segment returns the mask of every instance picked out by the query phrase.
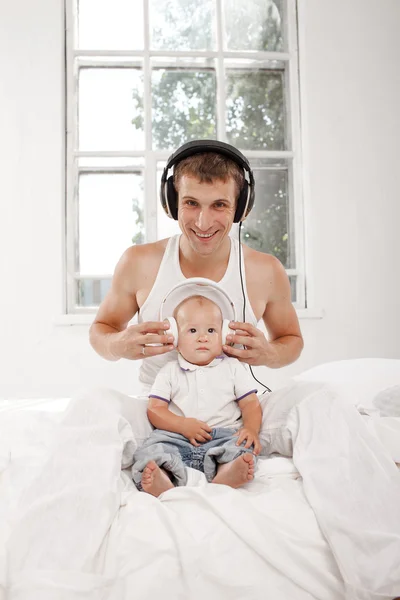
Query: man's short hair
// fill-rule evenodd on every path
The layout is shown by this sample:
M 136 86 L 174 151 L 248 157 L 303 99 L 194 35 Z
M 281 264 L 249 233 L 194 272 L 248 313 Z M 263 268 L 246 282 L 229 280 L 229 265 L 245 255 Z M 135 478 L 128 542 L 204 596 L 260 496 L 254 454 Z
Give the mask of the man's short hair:
M 179 185 L 181 177 L 185 175 L 197 178 L 200 183 L 213 183 L 216 179 L 225 182 L 230 178 L 234 180 L 236 187 L 236 201 L 238 198 L 241 190 L 244 184 L 245 179 L 243 170 L 231 159 L 221 154 L 214 152 L 204 152 L 190 156 L 177 163 L 174 169 L 173 179 L 175 188 L 178 193 Z

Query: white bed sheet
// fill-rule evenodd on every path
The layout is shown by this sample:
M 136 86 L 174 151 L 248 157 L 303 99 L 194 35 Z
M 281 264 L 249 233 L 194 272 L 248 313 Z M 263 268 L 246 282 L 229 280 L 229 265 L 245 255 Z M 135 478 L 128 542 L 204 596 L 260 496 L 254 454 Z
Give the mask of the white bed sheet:
M 86 437 L 75 425 L 63 439 L 58 426 L 69 399 L 0 403 L 0 598 L 10 600 L 105 600 L 152 599 L 161 594 L 167 599 L 195 600 L 205 597 L 211 600 L 237 599 L 259 600 L 270 597 L 276 600 L 341 600 L 345 598 L 344 583 L 332 551 L 320 529 L 314 512 L 304 494 L 303 482 L 291 458 L 275 457 L 259 461 L 255 480 L 240 490 L 232 490 L 223 486 L 210 486 L 193 476 L 188 487 L 171 490 L 159 500 L 136 491 L 127 473 L 117 469 L 121 454 L 121 432 L 104 414 L 106 425 L 93 439 L 89 456 Z M 53 443 L 57 451 L 49 460 L 47 452 Z M 370 430 L 376 432 L 372 418 L 368 418 Z M 66 453 L 59 451 L 64 443 Z M 399 418 L 393 426 L 400 426 Z
M 98 506 L 104 511 L 107 524 L 99 525 L 100 538 L 94 555 L 92 546 L 79 537 L 79 515 L 75 514 L 76 521 L 71 534 L 62 529 L 63 543 L 58 547 L 51 535 L 33 531 L 35 559 L 21 551 L 21 544 L 29 544 L 29 533 L 20 522 L 17 537 L 19 549 L 12 547 L 11 554 L 21 562 L 12 568 L 18 575 L 8 581 L 8 599 L 53 600 L 98 599 L 122 600 L 130 598 L 151 599 L 162 593 L 164 598 L 196 599 L 202 597 L 213 599 L 262 599 L 267 594 L 274 598 L 321 599 L 333 600 L 343 598 L 343 583 L 332 556 L 302 491 L 302 483 L 291 459 L 282 457 L 261 460 L 255 481 L 237 492 L 222 486 L 197 485 L 174 490 L 161 501 L 136 491 L 127 472 L 122 472 L 116 484 L 118 488 L 118 502 L 114 504 L 103 490 Z M 1 548 L 21 516 L 19 503 L 30 482 L 36 487 L 47 449 L 57 435 L 57 424 L 63 414 L 57 411 L 33 410 L 31 405 L 28 409 L 3 412 L 1 421 L 3 470 L 0 481 L 0 500 L 2 527 Z M 97 467 L 101 470 L 102 452 L 113 455 L 118 440 L 109 440 L 100 450 Z M 7 575 L 3 556 L 3 592 L 5 597 Z M 12 454 L 6 457 L 4 452 L 5 430 L 8 436 L 7 449 Z M 66 514 L 60 498 L 59 514 Z M 88 518 L 81 506 L 83 521 Z M 53 567 L 42 570 L 42 563 Z M 53 521 L 51 517 L 47 523 L 50 530 Z M 26 499 L 21 501 L 26 510 Z

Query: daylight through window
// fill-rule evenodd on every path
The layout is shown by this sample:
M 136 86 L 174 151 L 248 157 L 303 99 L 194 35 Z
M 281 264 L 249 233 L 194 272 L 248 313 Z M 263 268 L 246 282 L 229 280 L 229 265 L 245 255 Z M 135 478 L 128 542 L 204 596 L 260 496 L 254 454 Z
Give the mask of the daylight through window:
M 179 231 L 178 224 L 164 215 L 159 202 L 159 182 L 167 157 L 185 142 L 195 139 L 218 139 L 233 144 L 249 158 L 256 179 L 256 199 L 254 208 L 242 229 L 243 241 L 255 249 L 275 255 L 283 263 L 291 280 L 293 301 L 297 307 L 304 307 L 303 227 L 300 176 L 297 42 L 295 0 L 283 0 L 156 0 L 66 0 L 67 26 L 66 46 L 67 66 L 67 312 L 92 312 L 106 295 L 117 260 L 128 246 L 167 237 Z

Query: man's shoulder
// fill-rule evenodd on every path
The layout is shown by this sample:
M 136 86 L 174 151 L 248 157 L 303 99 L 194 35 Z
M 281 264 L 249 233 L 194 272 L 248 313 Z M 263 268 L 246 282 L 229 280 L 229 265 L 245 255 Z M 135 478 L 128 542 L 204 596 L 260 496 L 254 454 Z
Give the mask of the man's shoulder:
M 156 242 L 134 245 L 127 248 L 122 255 L 117 266 L 117 276 L 129 279 L 146 273 L 148 278 L 153 272 L 157 273 L 160 264 L 169 240 L 167 238 Z
M 158 258 L 162 257 L 168 244 L 169 238 L 164 238 L 164 239 L 149 243 L 133 245 L 127 248 L 123 255 L 126 261 L 130 262 L 135 261 L 142 259 L 147 259 Z
M 245 264 L 259 268 L 268 268 L 274 270 L 282 266 L 280 262 L 276 257 L 271 254 L 266 253 L 255 250 L 243 244 L 243 253 Z
M 246 278 L 249 284 L 266 284 L 267 288 L 265 288 L 270 290 L 276 287 L 281 277 L 286 277 L 285 269 L 279 259 L 272 255 L 255 250 L 245 245 L 243 253 L 246 271 Z

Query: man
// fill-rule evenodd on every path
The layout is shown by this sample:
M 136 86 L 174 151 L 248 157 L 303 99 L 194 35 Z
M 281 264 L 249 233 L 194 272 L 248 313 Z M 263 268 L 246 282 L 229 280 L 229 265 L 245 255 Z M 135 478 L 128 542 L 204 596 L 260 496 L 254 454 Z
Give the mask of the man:
M 204 277 L 224 284 L 232 258 L 230 233 L 244 189 L 248 188 L 254 202 L 254 182 L 247 159 L 231 146 L 219 142 L 203 140 L 186 144 L 171 157 L 164 172 L 161 196 L 168 215 L 177 217 L 182 234 L 177 242 L 178 265 L 174 272 L 165 267 L 166 258 L 174 261 L 171 240 L 165 239 L 152 243 L 130 247 L 123 254 L 116 267 L 110 290 L 100 307 L 90 330 L 90 340 L 93 347 L 100 355 L 109 360 L 150 358 L 165 355 L 173 350 L 170 336 L 165 335 L 168 324 L 158 321 L 158 307 L 153 305 L 149 320 L 128 327 L 129 322 L 139 310 L 139 320 L 160 279 L 161 264 L 164 271 L 164 292 L 176 283 L 172 278 Z M 302 351 L 303 343 L 297 316 L 292 304 L 289 280 L 281 263 L 274 257 L 243 246 L 244 280 L 252 323 L 239 321 L 231 324 L 231 328 L 239 331 L 227 341 L 246 348 L 223 347 L 226 353 L 254 366 L 264 365 L 273 368 L 279 368 L 296 360 Z M 242 305 L 240 271 L 238 264 L 233 266 L 237 277 L 230 277 L 230 291 Z M 269 341 L 255 325 L 262 318 L 269 334 Z M 163 201 L 164 185 L 168 186 L 172 200 Z M 166 178 L 170 165 L 175 167 L 173 176 L 167 183 Z M 247 205 L 239 220 L 244 220 L 252 206 Z M 250 175 L 250 184 L 245 180 L 246 170 Z M 168 359 L 157 361 L 158 368 Z M 142 377 L 144 383 L 151 383 Z

